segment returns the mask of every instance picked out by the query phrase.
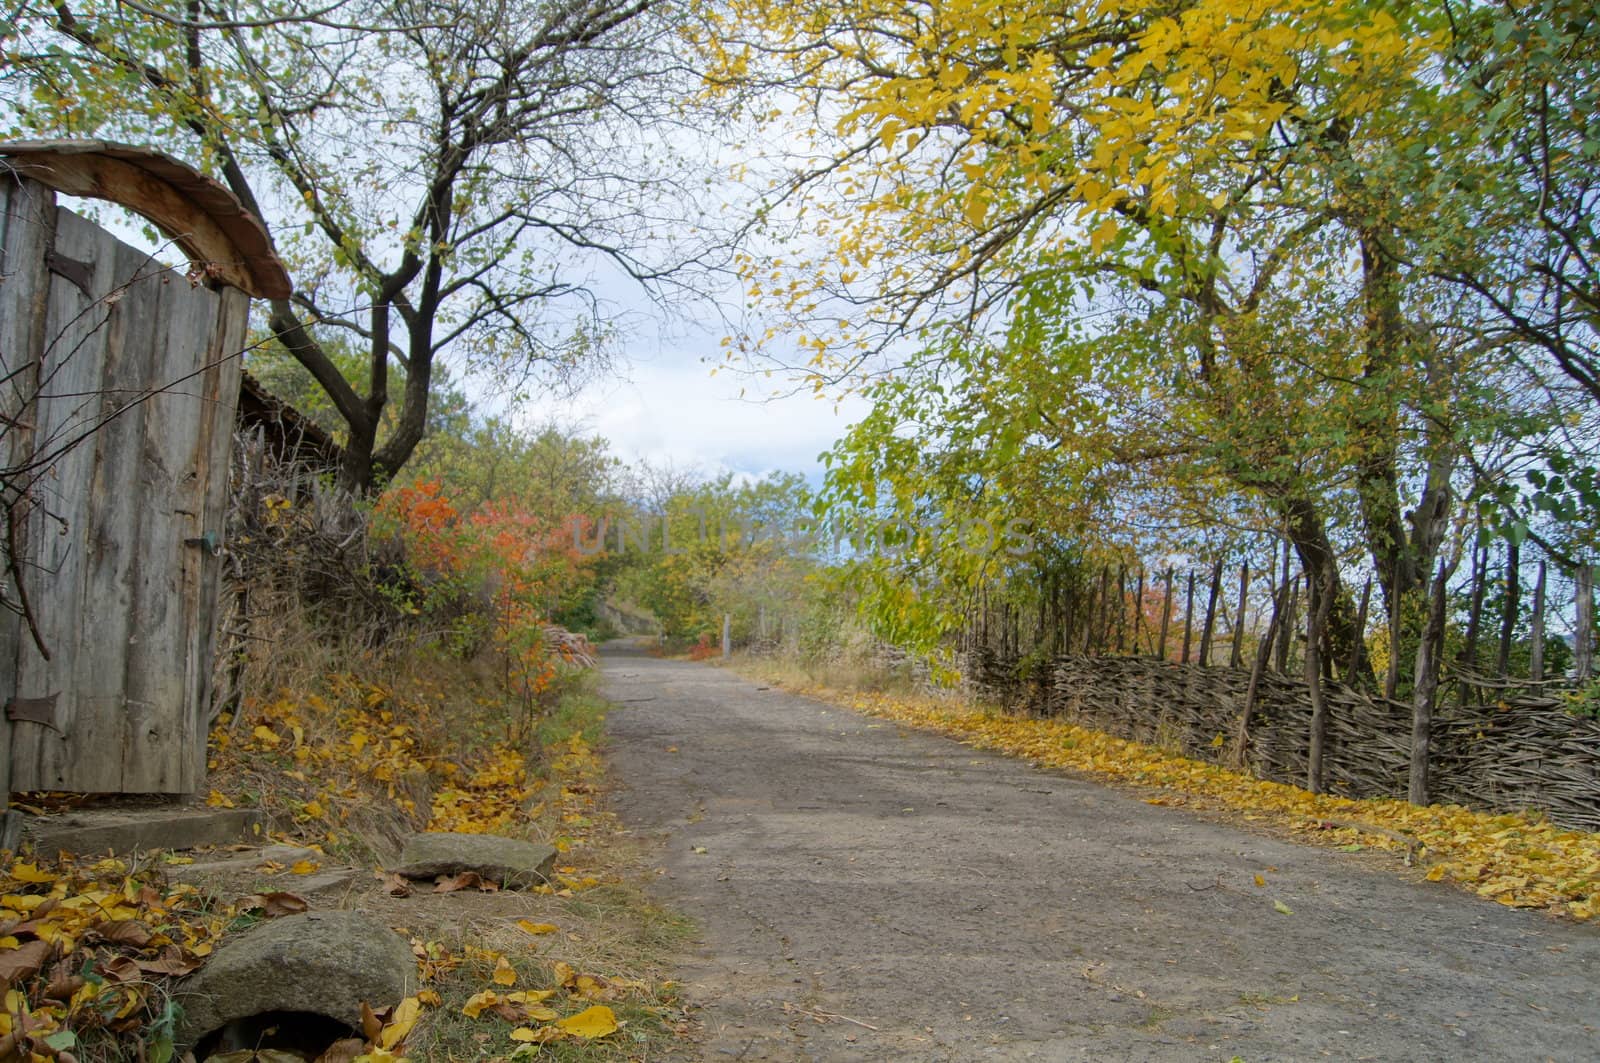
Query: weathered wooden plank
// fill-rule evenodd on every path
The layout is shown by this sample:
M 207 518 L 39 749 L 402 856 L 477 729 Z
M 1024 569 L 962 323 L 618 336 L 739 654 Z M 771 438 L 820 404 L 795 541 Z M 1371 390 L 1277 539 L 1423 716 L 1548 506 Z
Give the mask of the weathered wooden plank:
M 112 261 L 111 292 L 119 293 L 107 325 L 107 344 L 100 372 L 100 426 L 92 441 L 94 464 L 90 480 L 79 487 L 88 494 L 83 538 L 85 558 L 81 613 L 86 618 L 78 650 L 81 674 L 80 716 L 67 741 L 74 761 L 67 770 L 78 787 L 96 791 L 122 791 L 119 747 L 123 740 L 122 720 L 126 711 L 124 677 L 130 656 L 139 658 L 137 617 L 133 616 L 130 579 L 140 563 L 138 536 L 128 526 L 140 519 L 144 505 L 140 484 L 141 439 L 150 411 L 140 400 L 150 381 L 149 338 L 161 314 L 162 268 L 142 253 L 113 241 L 109 233 L 94 231 L 96 259 Z M 143 658 L 143 667 L 160 667 L 160 657 Z
M 122 788 L 127 791 L 183 792 L 197 785 L 192 746 L 196 707 L 189 704 L 196 689 L 193 636 L 205 554 L 185 541 L 203 537 L 205 487 L 198 448 L 202 425 L 215 406 L 203 396 L 204 372 L 218 311 L 216 294 L 178 278 L 163 287 L 162 311 L 151 339 L 152 376 L 164 389 L 149 401 L 140 473 L 146 498 L 139 518 L 141 567 L 134 585 L 133 614 L 144 652 L 167 663 L 166 669 L 130 668 L 127 677 L 127 714 L 121 752 Z
M 247 342 L 250 297 L 231 287 L 217 292 L 216 320 L 212 330 L 202 390 L 205 406 L 196 447 L 199 459 L 202 511 L 200 536 L 210 534 L 225 547 L 230 491 L 230 464 L 243 368 L 240 356 Z M 186 770 L 187 790 L 200 790 L 205 778 L 207 730 L 210 724 L 216 656 L 222 613 L 220 602 L 224 561 L 222 555 L 200 554 L 203 565 L 195 599 L 197 614 L 191 629 L 190 661 L 191 691 L 188 702 L 192 715 L 187 753 L 191 767 Z
M 75 650 L 81 637 L 86 493 L 82 488 L 90 473 L 93 449 L 79 444 L 92 429 L 99 415 L 99 369 L 108 336 L 107 326 L 115 305 L 95 296 L 111 291 L 114 262 L 96 257 L 95 228 L 69 212 L 58 209 L 55 253 L 88 265 L 88 294 L 54 274 L 49 289 L 34 451 L 41 461 L 49 460 L 34 486 L 36 502 L 29 524 L 34 577 L 45 603 L 40 609 L 40 628 L 52 657 L 47 661 L 31 646 L 23 645 L 19 654 L 18 687 L 26 697 L 58 694 L 54 727 L 18 724 L 13 733 L 13 786 L 24 790 L 69 788 L 67 765 L 73 762 L 71 736 L 80 729 L 80 671 Z
M 43 348 L 49 284 L 45 255 L 54 242 L 55 194 L 36 182 L 0 177 L 0 378 L 8 382 L 0 391 L 0 459 L 8 469 L 20 470 L 28 464 L 34 445 L 35 398 L 39 382 L 37 352 Z M 0 705 L 18 694 L 21 643 L 33 641 L 22 617 L 12 610 L 0 610 Z M 0 795 L 12 790 L 12 725 L 0 712 Z M 21 520 L 14 536 L 20 568 L 28 557 L 32 545 L 26 520 Z M 7 506 L 19 504 L 20 483 L 7 484 Z M 0 571 L 0 585 L 13 600 L 18 593 L 9 576 Z M 37 589 L 37 582 L 24 590 Z

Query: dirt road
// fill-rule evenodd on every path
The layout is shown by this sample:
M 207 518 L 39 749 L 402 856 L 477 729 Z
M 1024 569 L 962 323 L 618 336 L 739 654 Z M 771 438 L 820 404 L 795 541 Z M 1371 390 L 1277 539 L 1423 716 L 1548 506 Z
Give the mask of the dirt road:
M 699 923 L 703 947 L 685 960 L 684 977 L 707 1029 L 697 1056 L 710 1060 L 1303 1060 L 1600 1059 L 1600 931 L 1477 900 L 1444 886 L 1410 881 L 1374 865 L 1377 857 L 1305 847 L 1144 802 L 1129 795 L 757 685 L 719 669 L 612 650 L 604 660 L 613 754 L 622 817 L 640 834 L 661 839 L 659 895 Z

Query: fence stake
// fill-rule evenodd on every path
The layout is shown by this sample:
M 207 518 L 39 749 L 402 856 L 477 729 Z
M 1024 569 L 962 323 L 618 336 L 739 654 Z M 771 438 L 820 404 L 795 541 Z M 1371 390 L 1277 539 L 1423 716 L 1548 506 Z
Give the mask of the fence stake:
M 1520 549 L 1516 541 L 1508 539 L 1506 546 L 1505 592 L 1499 643 L 1496 656 L 1495 675 L 1503 679 L 1508 675 L 1509 659 L 1513 634 L 1520 607 Z
M 1534 591 L 1533 612 L 1530 635 L 1530 678 L 1534 683 L 1542 682 L 1544 678 L 1545 594 L 1546 596 L 1546 561 L 1539 560 Z
M 1203 667 L 1209 665 L 1215 622 L 1219 588 L 1224 564 L 1219 558 L 1214 564 L 1210 574 L 1207 606 L 1199 651 L 1198 663 Z
M 1119 566 L 1117 581 L 1116 642 L 1116 652 L 1120 654 L 1126 652 L 1127 590 L 1126 586 L 1127 574 L 1127 564 L 1122 562 Z
M 1194 608 L 1195 573 L 1192 569 L 1187 576 L 1187 582 L 1183 645 L 1181 662 L 1185 664 L 1189 663 L 1192 640 L 1192 624 Z
M 1462 671 L 1477 671 L 1477 651 L 1481 625 L 1481 615 L 1487 580 L 1488 548 L 1485 544 L 1474 550 L 1471 576 L 1473 589 L 1470 600 L 1468 622 L 1463 648 L 1457 660 Z M 1465 706 L 1474 692 L 1463 675 L 1458 685 L 1458 703 Z
M 1245 629 L 1247 613 L 1247 601 L 1249 585 L 1249 566 L 1248 561 L 1241 562 L 1238 605 L 1232 630 L 1232 645 L 1230 651 L 1230 668 L 1241 668 L 1243 657 L 1243 636 Z
M 1594 631 L 1593 600 L 1593 565 L 1586 563 L 1578 566 L 1575 572 L 1576 593 L 1575 610 L 1576 623 L 1574 653 L 1576 677 L 1579 683 L 1588 682 L 1593 672 Z
M 1365 582 L 1358 610 L 1351 656 L 1346 674 L 1346 682 L 1356 683 L 1361 673 L 1361 664 L 1365 648 L 1365 633 L 1373 583 L 1370 575 Z
M 1133 624 L 1133 652 L 1135 656 L 1141 656 L 1143 652 L 1141 641 L 1145 579 L 1145 572 L 1141 564 L 1138 574 L 1135 596 Z
M 1281 674 L 1286 674 L 1289 668 L 1290 648 L 1293 638 L 1297 613 L 1300 580 L 1298 574 L 1294 573 L 1291 567 L 1290 543 L 1286 540 L 1284 544 L 1282 579 L 1282 585 L 1287 596 L 1278 633 L 1278 641 L 1276 645 L 1276 670 Z
M 1175 572 L 1173 568 L 1169 567 L 1165 575 L 1165 590 L 1158 644 L 1157 649 L 1157 657 L 1166 660 L 1166 646 L 1173 601 L 1173 581 Z

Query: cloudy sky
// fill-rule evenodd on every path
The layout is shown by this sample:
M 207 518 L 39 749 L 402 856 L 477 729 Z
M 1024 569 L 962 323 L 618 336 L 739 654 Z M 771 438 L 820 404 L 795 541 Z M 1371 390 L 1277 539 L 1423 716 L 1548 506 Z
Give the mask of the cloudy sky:
M 722 335 L 717 327 L 707 324 L 686 337 L 639 336 L 629 344 L 625 365 L 619 365 L 615 374 L 590 384 L 572 398 L 530 401 L 522 413 L 529 423 L 552 419 L 608 438 L 618 456 L 629 462 L 642 459 L 713 474 L 726 471 L 755 476 L 774 471 L 798 472 L 814 480 L 822 469 L 816 458 L 866 409 L 863 401 L 854 397 L 841 403 L 813 398 L 810 393 L 767 398 L 781 387 L 779 379 L 733 373 L 725 369 L 711 375 Z

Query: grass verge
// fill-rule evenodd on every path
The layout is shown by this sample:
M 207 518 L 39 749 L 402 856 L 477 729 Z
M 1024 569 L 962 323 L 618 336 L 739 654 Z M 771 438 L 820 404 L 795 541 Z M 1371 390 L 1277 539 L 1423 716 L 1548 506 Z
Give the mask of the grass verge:
M 640 888 L 642 861 L 603 802 L 605 765 L 600 754 L 607 703 L 584 686 L 567 693 L 539 722 L 536 735 L 547 756 L 531 776 L 527 796 L 531 835 L 549 838 L 562 852 L 556 884 L 533 892 L 467 897 L 472 913 L 433 909 L 431 924 L 412 928 L 414 945 L 425 957 L 426 997 L 433 1006 L 405 1044 L 412 1059 L 435 1061 L 524 1060 L 616 1061 L 654 1058 L 685 1033 L 687 1020 L 669 975 L 669 958 L 693 930 L 685 920 L 653 903 Z M 597 1037 L 571 1032 L 597 1016 L 617 1028 Z M 430 912 L 411 910 L 426 923 Z

